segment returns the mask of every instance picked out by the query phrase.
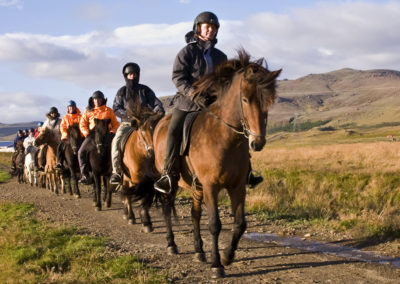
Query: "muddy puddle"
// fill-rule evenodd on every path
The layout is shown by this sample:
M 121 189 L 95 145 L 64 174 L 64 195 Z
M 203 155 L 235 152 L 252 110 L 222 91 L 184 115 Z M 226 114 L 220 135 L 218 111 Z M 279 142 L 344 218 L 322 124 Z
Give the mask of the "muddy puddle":
M 296 237 L 286 237 L 265 233 L 248 233 L 243 235 L 243 237 L 257 242 L 274 243 L 284 246 L 296 248 L 302 250 L 332 255 L 345 258 L 371 263 L 376 263 L 388 265 L 398 268 L 400 268 L 400 258 L 390 257 L 378 254 L 373 252 L 363 251 L 352 247 L 306 240 Z

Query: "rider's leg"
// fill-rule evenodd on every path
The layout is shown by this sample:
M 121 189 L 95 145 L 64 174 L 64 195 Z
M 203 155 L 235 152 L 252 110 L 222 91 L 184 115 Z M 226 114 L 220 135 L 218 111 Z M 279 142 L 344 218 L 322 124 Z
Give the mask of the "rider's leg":
M 80 181 L 81 182 L 85 184 L 90 184 L 91 182 L 89 175 L 87 162 L 88 158 L 88 150 L 90 142 L 91 142 L 90 139 L 86 138 L 82 144 L 78 152 L 78 158 L 80 169 L 80 170 L 82 177 Z
M 113 184 L 118 184 L 122 182 L 122 179 L 120 174 L 121 172 L 122 159 L 121 154 L 121 149 L 120 151 L 121 146 L 120 144 L 121 140 L 124 135 L 131 127 L 131 123 L 129 122 L 122 122 L 119 127 L 112 141 L 111 153 L 112 159 L 112 174 L 110 178 L 110 183 Z
M 61 169 L 63 168 L 64 156 L 64 145 L 63 141 L 61 141 L 58 146 L 57 149 L 57 162 L 56 167 L 57 169 Z
M 184 121 L 186 116 L 188 112 L 177 109 L 174 109 L 172 115 L 171 120 L 168 126 L 166 152 L 164 163 L 163 175 L 154 185 L 155 189 L 161 192 L 165 193 L 169 193 L 176 184 L 179 179 L 179 172 L 178 165 L 180 146 L 182 138 L 182 133 Z
M 46 158 L 48 147 L 47 143 L 46 145 L 44 145 L 41 152 L 40 163 L 40 168 L 38 169 L 43 170 L 44 170 L 44 168 L 46 164 Z

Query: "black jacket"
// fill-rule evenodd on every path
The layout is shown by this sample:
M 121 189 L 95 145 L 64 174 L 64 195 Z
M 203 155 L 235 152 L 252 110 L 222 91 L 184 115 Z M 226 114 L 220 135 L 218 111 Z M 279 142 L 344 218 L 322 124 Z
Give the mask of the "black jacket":
M 126 109 L 130 100 L 135 100 L 135 95 L 139 97 L 140 104 L 142 108 L 146 107 L 151 109 L 152 111 L 157 112 L 163 113 L 165 112 L 161 101 L 156 97 L 154 92 L 150 88 L 145 85 L 138 84 L 132 89 L 134 90 L 130 90 L 125 86 L 121 87 L 118 91 L 114 100 L 113 106 L 113 110 L 117 117 L 121 118 L 122 122 L 129 121 L 126 114 Z
M 185 37 L 187 44 L 177 55 L 173 67 L 172 80 L 178 91 L 174 98 L 174 107 L 184 111 L 194 111 L 199 109 L 192 101 L 189 96 L 189 91 L 193 83 L 207 73 L 207 63 L 205 57 L 205 53 L 209 50 L 214 69 L 220 64 L 227 60 L 227 56 L 220 50 L 214 47 L 217 41 L 209 42 L 205 42 L 198 39 L 194 36 L 193 32 L 189 32 Z

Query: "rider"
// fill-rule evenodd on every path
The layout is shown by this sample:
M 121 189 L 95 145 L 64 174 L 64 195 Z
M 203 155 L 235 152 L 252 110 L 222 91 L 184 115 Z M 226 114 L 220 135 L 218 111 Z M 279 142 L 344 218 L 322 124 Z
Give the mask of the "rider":
M 68 133 L 68 129 L 71 125 L 75 124 L 79 124 L 81 119 L 81 113 L 79 109 L 77 107 L 75 101 L 71 100 L 68 102 L 67 109 L 67 113 L 63 118 L 60 125 L 61 137 L 61 141 L 57 148 L 57 161 L 56 168 L 59 169 L 63 169 L 64 153 L 64 143 L 67 139 Z
M 111 133 L 115 134 L 119 126 L 119 123 L 112 109 L 106 106 L 107 100 L 104 95 L 101 91 L 95 91 L 89 100 L 89 104 L 82 117 L 80 121 L 80 130 L 84 137 L 88 136 L 90 130 L 94 128 L 95 124 L 95 118 L 100 119 L 110 119 L 110 123 L 109 128 Z M 78 152 L 78 158 L 82 177 L 80 182 L 84 184 L 91 184 L 92 180 L 89 178 L 89 174 L 87 166 L 88 154 L 90 150 L 90 139 L 85 139 L 80 148 Z
M 17 131 L 17 134 L 14 140 L 13 146 L 14 148 L 14 152 L 12 156 L 12 162 L 11 169 L 13 173 L 16 169 L 16 165 L 15 160 L 17 156 L 16 147 L 18 142 L 22 141 L 23 142 L 25 138 L 23 134 L 23 129 L 22 131 L 21 129 Z
M 34 137 L 35 138 L 40 134 L 40 130 L 43 125 L 43 122 L 38 122 L 37 127 L 35 130 Z
M 113 172 L 109 182 L 112 184 L 118 184 L 122 182 L 121 174 L 121 163 L 120 142 L 125 133 L 131 128 L 131 124 L 127 116 L 126 111 L 129 106 L 135 106 L 140 113 L 140 108 L 148 108 L 154 112 L 157 112 L 163 114 L 165 113 L 162 103 L 155 95 L 153 91 L 147 86 L 139 83 L 140 75 L 140 68 L 138 64 L 131 62 L 124 65 L 122 71 L 126 84 L 118 90 L 113 105 L 113 109 L 116 116 L 120 117 L 122 122 L 117 131 L 112 143 L 112 164 Z
M 179 162 L 178 158 L 184 121 L 186 116 L 189 112 L 196 111 L 207 106 L 212 103 L 213 99 L 208 93 L 204 94 L 193 96 L 194 91 L 191 86 L 197 80 L 204 75 L 212 72 L 220 64 L 227 60 L 227 56 L 221 51 L 214 47 L 217 42 L 216 38 L 220 25 L 217 16 L 211 12 L 202 12 L 194 19 L 193 30 L 187 33 L 185 37 L 187 44 L 176 56 L 173 68 L 172 79 L 178 91 L 174 99 L 174 109 L 172 113 L 172 117 L 168 127 L 166 153 L 164 164 L 163 175 L 154 185 L 155 189 L 164 193 L 170 193 L 173 187 L 176 187 L 179 179 Z M 252 188 L 262 181 L 262 176 L 253 176 L 251 168 L 248 183 Z
M 61 134 L 60 131 L 60 125 L 61 121 L 60 119 L 60 115 L 57 108 L 53 106 L 46 115 L 46 120 L 41 127 L 43 129 L 47 128 L 53 131 L 53 132 L 56 136 L 59 141 L 60 139 Z M 40 157 L 40 165 L 39 170 L 43 171 L 46 163 L 46 156 L 48 145 L 46 144 L 42 149 Z

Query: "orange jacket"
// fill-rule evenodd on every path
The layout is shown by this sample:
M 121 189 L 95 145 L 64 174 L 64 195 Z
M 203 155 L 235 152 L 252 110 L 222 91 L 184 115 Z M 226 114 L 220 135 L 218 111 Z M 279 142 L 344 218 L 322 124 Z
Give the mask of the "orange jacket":
M 71 113 L 67 113 L 63 118 L 60 125 L 61 139 L 62 140 L 66 139 L 67 137 L 67 131 L 70 126 L 76 123 L 78 123 L 79 125 L 82 116 L 80 111 L 77 107 L 76 110 L 76 112 L 72 114 Z
M 86 109 L 80 121 L 80 129 L 82 134 L 86 137 L 89 133 L 89 131 L 93 129 L 95 125 L 94 118 L 101 119 L 111 119 L 110 125 L 109 126 L 110 132 L 114 133 L 115 134 L 120 124 L 117 119 L 116 115 L 114 114 L 113 110 L 105 105 L 100 106 L 94 108 L 90 111 Z

